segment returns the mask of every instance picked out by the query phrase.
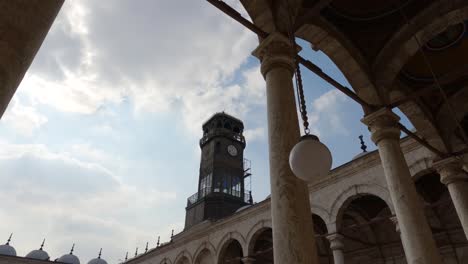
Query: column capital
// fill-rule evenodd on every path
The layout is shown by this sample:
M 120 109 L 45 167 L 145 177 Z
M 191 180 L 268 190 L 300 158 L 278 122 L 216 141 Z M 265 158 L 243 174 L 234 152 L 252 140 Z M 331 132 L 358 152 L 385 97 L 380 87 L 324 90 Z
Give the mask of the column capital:
M 446 185 L 459 181 L 468 181 L 468 175 L 463 169 L 463 161 L 456 157 L 452 156 L 453 157 L 446 158 L 442 160 L 437 161 L 433 163 L 433 167 L 437 170 L 440 175 L 441 179 L 440 179 L 442 183 Z
M 268 72 L 272 69 L 276 67 L 282 67 L 290 70 L 292 74 L 296 68 L 293 57 L 295 53 L 293 51 L 291 42 L 288 37 L 281 33 L 277 32 L 273 32 L 259 44 L 259 45 L 252 53 L 252 55 L 258 58 L 261 62 L 261 74 L 265 77 Z M 298 47 L 299 51 L 300 49 L 299 45 Z
M 242 263 L 247 264 L 254 264 L 255 262 L 255 258 L 248 256 L 246 257 L 241 258 Z
M 330 248 L 333 250 L 340 250 L 344 249 L 344 236 L 338 233 L 333 233 L 335 234 L 330 234 L 326 236 L 330 243 Z
M 368 126 L 372 134 L 371 138 L 376 145 L 381 139 L 388 138 L 399 139 L 400 135 L 400 130 L 397 125 L 400 119 L 399 116 L 394 113 L 390 110 L 386 108 L 382 108 L 372 113 L 367 115 L 361 119 L 361 122 Z

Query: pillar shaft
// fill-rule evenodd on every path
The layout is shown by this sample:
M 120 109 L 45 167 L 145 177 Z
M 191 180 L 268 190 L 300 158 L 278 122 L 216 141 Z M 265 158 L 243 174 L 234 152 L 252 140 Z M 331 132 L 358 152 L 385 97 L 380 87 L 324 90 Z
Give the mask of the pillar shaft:
M 362 122 L 368 126 L 372 134 L 372 139 L 377 146 L 381 160 L 387 184 L 394 207 L 399 226 L 403 246 L 408 264 L 441 264 L 442 262 L 425 215 L 423 206 L 418 195 L 408 167 L 401 149 L 399 140 L 400 132 L 397 125 L 400 118 L 388 109 L 381 109 L 363 118 Z
M 334 263 L 335 264 L 344 264 L 344 249 L 343 236 L 338 234 L 332 234 L 327 236 L 327 238 L 330 242 L 330 247 L 333 253 Z
M 268 126 L 271 197 L 271 207 L 274 256 L 275 263 L 282 264 L 288 264 L 292 263 L 299 264 L 318 264 L 318 258 L 316 250 L 309 199 L 307 189 L 307 184 L 294 176 L 289 166 L 289 153 L 300 137 L 292 77 L 295 66 L 292 58 L 291 45 L 288 39 L 279 33 L 272 33 L 269 37 L 262 41 L 253 54 L 261 60 L 261 69 L 266 82 Z
M 468 177 L 467 173 L 463 169 L 463 163 L 459 160 L 453 157 L 434 163 L 434 167 L 436 168 L 439 173 L 441 177 L 441 182 L 447 186 L 449 192 L 456 211 L 459 218 L 466 237 L 468 238 Z

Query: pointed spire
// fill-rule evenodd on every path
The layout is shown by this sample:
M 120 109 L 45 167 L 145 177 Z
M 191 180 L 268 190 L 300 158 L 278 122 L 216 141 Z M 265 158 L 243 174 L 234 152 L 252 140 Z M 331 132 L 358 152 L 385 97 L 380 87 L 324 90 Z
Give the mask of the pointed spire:
M 73 254 L 75 243 L 73 243 L 72 247 L 69 254 L 72 255 L 73 255 Z
M 125 261 L 129 260 L 128 259 L 128 251 L 126 252 Z
M 361 145 L 361 149 L 363 150 L 363 153 L 367 152 L 367 146 L 366 146 L 364 141 L 363 139 L 363 135 L 360 135 L 359 137 Z
M 98 259 L 100 259 L 102 254 L 102 249 L 101 247 L 98 255 Z
M 43 250 L 43 247 L 45 243 L 45 238 L 44 238 L 39 250 Z
M 148 249 L 148 241 L 146 244 L 145 253 L 147 253 Z
M 10 242 L 12 237 L 13 233 L 11 233 L 6 243 L 6 245 L 9 245 Z
M 136 247 L 135 256 L 135 258 L 138 254 L 138 247 Z
M 160 236 L 158 236 L 157 245 L 158 248 L 160 245 Z
M 173 240 L 174 234 L 174 229 L 172 229 L 171 236 L 171 242 Z

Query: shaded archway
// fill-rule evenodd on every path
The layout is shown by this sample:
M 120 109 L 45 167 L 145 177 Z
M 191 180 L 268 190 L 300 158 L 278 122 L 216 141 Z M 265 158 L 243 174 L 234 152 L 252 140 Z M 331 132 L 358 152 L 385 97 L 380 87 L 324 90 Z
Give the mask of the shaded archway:
M 337 221 L 339 222 L 338 231 L 343 237 L 345 259 L 352 263 L 357 260 L 360 263 L 365 263 L 393 261 L 397 263 L 404 260 L 404 253 L 399 234 L 397 233 L 395 225 L 392 220 L 392 215 L 389 207 L 384 200 L 376 196 L 367 194 L 358 194 L 345 203 L 345 208 L 341 208 Z
M 253 235 L 249 245 L 249 256 L 255 259 L 255 264 L 270 264 L 274 263 L 273 260 L 273 250 L 272 229 L 269 227 L 264 227 L 259 230 Z
M 181 257 L 177 259 L 179 260 L 176 260 L 175 264 L 190 264 L 190 259 L 189 261 L 188 257 L 184 256 Z
M 194 263 L 197 264 L 214 264 L 214 260 L 213 253 L 209 250 L 206 248 L 202 250 L 201 251 L 201 252 L 197 255 Z
M 327 237 L 328 232 L 326 224 L 323 219 L 319 216 L 313 213 L 312 218 L 313 216 L 314 229 L 316 240 L 317 252 L 319 259 L 320 264 L 333 264 L 333 256 L 332 252 L 330 248 L 330 243 L 327 238 L 326 235 Z
M 429 171 L 424 175 L 420 176 L 415 182 L 416 188 L 424 203 L 425 207 L 425 212 L 435 240 L 445 263 L 467 263 L 468 259 L 468 242 L 464 234 L 461 224 L 446 186 L 440 182 L 440 175 L 434 171 Z
M 219 255 L 218 262 L 220 264 L 242 264 L 243 251 L 241 245 L 238 241 L 234 239 L 229 239 L 222 247 Z

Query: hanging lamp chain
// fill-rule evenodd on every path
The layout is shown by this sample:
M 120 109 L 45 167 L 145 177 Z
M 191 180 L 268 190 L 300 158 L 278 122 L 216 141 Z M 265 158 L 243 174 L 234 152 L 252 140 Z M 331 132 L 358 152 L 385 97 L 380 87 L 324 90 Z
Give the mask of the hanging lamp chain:
M 308 118 L 307 114 L 306 103 L 304 94 L 302 78 L 298 56 L 296 48 L 297 46 L 295 39 L 294 28 L 294 23 L 293 23 L 291 6 L 287 0 L 288 8 L 288 14 L 289 18 L 288 33 L 292 48 L 291 49 L 292 55 L 294 60 L 295 68 L 294 72 L 295 78 L 295 83 L 298 103 L 304 130 L 305 135 L 309 135 L 310 133 Z

